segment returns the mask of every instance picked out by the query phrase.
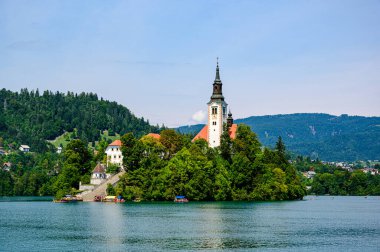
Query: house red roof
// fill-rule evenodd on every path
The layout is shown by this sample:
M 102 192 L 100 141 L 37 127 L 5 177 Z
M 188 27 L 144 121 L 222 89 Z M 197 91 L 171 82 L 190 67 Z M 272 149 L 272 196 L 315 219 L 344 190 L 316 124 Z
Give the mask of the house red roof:
M 114 141 L 110 144 L 108 145 L 111 146 L 121 146 L 122 144 L 120 140 L 116 140 Z
M 103 165 L 99 163 L 98 163 L 96 167 L 94 168 L 93 173 L 105 173 L 106 169 L 105 169 L 104 165 Z
M 198 134 L 194 137 L 192 141 L 198 140 L 199 139 L 203 139 L 207 141 L 208 141 L 208 125 L 205 125 Z M 229 134 L 231 139 L 235 139 L 236 138 L 237 124 L 232 124 L 232 125 L 229 129 Z
M 161 138 L 160 134 L 154 133 L 151 133 L 147 134 L 147 136 L 157 139 L 160 139 Z

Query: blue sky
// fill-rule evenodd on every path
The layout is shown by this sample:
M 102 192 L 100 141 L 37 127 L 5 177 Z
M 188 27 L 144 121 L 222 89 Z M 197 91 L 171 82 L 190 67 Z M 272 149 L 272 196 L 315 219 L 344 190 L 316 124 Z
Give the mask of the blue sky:
M 82 1 L 73 0 L 57 1 L 53 0 L 39 1 L 0 0 L 0 86 L 17 92 L 22 88 L 57 91 L 94 92 L 101 97 L 123 104 L 138 116 L 142 116 L 154 123 L 176 126 L 204 122 L 203 115 L 211 94 L 217 56 L 219 57 L 224 94 L 236 119 L 256 115 L 310 112 L 374 116 L 380 116 L 380 0 L 308 1 L 304 0 L 272 1 L 205 1 L 162 1 L 158 0 L 140 1 Z

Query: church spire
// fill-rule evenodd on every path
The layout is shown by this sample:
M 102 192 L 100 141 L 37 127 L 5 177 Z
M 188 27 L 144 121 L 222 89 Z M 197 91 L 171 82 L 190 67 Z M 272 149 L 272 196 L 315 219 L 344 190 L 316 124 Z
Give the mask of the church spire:
M 221 82 L 220 78 L 219 67 L 218 60 L 218 56 L 217 59 L 216 74 L 215 81 L 213 82 Z
M 217 59 L 216 74 L 215 79 L 213 85 L 213 93 L 210 100 L 215 101 L 217 100 L 224 101 L 224 98 L 222 92 L 222 83 L 220 79 L 219 66 L 218 57 Z

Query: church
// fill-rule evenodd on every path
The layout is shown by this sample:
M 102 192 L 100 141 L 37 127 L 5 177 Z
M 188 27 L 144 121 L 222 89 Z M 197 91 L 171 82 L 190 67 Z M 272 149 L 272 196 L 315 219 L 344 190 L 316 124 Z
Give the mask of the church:
M 237 128 L 237 124 L 234 124 L 231 112 L 227 113 L 228 104 L 225 101 L 222 91 L 222 82 L 220 78 L 219 65 L 217 61 L 216 74 L 215 79 L 213 85 L 213 92 L 209 102 L 207 103 L 208 107 L 208 122 L 194 138 L 193 141 L 200 139 L 205 139 L 208 143 L 209 147 L 216 147 L 220 146 L 221 138 L 224 128 L 224 124 L 226 124 L 228 132 L 231 138 L 235 140 Z

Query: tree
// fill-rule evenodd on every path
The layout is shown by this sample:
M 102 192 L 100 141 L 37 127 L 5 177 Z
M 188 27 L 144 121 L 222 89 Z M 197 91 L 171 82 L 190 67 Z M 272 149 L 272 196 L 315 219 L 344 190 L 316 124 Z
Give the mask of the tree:
M 229 134 L 228 128 L 226 124 L 224 124 L 224 130 L 221 136 L 221 144 L 220 146 L 221 156 L 230 163 L 231 163 L 232 159 L 231 160 L 232 152 L 232 142 L 231 138 Z
M 172 129 L 166 129 L 162 131 L 161 130 L 160 136 L 161 134 L 160 140 L 161 144 L 165 147 L 166 151 L 165 158 L 169 159 L 182 148 L 183 144 L 181 135 Z

